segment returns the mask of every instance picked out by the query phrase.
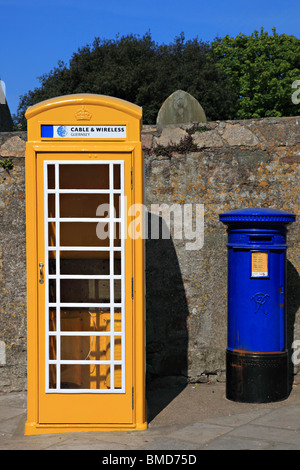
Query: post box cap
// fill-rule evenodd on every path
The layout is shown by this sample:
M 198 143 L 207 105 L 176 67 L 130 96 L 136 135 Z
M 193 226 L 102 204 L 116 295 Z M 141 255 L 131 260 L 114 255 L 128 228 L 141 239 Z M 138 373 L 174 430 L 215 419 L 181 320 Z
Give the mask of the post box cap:
M 294 222 L 296 218 L 295 214 L 290 213 L 283 211 L 275 209 L 267 208 L 243 208 L 224 213 L 219 215 L 220 221 L 224 223 L 245 222 L 263 222 L 278 223 L 285 224 Z

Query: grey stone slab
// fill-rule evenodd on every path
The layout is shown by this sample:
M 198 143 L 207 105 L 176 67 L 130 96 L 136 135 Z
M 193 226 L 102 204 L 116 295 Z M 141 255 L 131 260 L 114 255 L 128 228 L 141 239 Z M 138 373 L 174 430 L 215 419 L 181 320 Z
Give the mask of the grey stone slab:
M 229 426 L 234 427 L 243 425 L 253 421 L 253 419 L 258 418 L 263 415 L 269 414 L 270 410 L 267 410 L 259 410 L 243 413 L 233 414 L 229 414 L 224 416 L 220 416 L 209 418 L 204 421 L 206 423 L 215 424 L 223 426 Z
M 187 442 L 178 438 L 179 439 L 165 438 L 161 437 L 163 438 L 157 439 L 147 444 L 142 447 L 140 447 L 140 450 L 196 450 L 200 447 L 197 443 Z
M 176 439 L 184 440 L 195 443 L 199 444 L 204 444 L 210 441 L 215 438 L 232 431 L 233 428 L 228 426 L 223 426 L 211 424 L 193 423 L 193 424 L 186 426 L 179 430 L 169 435 L 169 437 Z
M 267 442 L 274 443 L 280 443 L 285 444 L 285 443 L 293 445 L 300 446 L 300 433 L 293 430 L 283 429 L 267 426 L 258 425 L 250 424 L 246 424 L 246 425 L 238 427 L 231 431 L 228 435 L 230 437 L 234 436 L 247 438 L 252 440 L 257 439 Z
M 263 450 L 269 448 L 269 443 L 263 441 L 251 439 L 245 439 L 234 437 L 222 436 L 222 437 L 215 439 L 209 443 L 202 447 L 203 450 Z
M 286 443 L 281 443 L 275 444 L 273 443 L 267 447 L 266 450 L 298 450 L 299 452 L 299 446 Z
M 63 438 L 59 436 L 55 435 L 56 436 L 30 436 L 15 438 L 7 438 L 0 440 L 0 450 L 42 450 L 46 449 L 50 446 L 63 440 Z
M 7 406 L 0 406 L 0 422 L 5 421 L 13 417 L 20 415 L 24 413 L 24 411 L 22 408 L 18 408 Z
M 129 450 L 128 446 L 117 442 L 113 442 L 101 441 L 97 439 L 96 440 L 91 436 L 89 440 L 82 441 L 80 437 L 77 439 L 68 439 L 63 442 L 47 446 L 47 450 Z
M 263 416 L 261 416 L 253 421 L 252 424 L 256 424 L 260 425 L 269 426 L 288 429 L 296 430 L 300 430 L 300 410 L 298 406 L 284 406 L 284 407 L 271 411 Z
M 2 421 L 0 421 L 0 433 L 4 435 L 6 434 L 10 434 L 12 435 L 16 433 L 19 427 L 20 421 L 23 423 L 25 420 L 22 419 L 24 415 L 24 412 L 21 416 L 20 414 L 12 418 Z
M 27 395 L 24 391 L 20 393 L 12 393 L 1 395 L 0 396 L 0 406 L 11 407 L 25 409 L 27 405 Z
M 112 446 L 119 449 L 138 449 L 152 441 L 158 438 L 155 434 L 147 433 L 147 431 L 135 432 L 128 431 L 120 432 L 97 432 L 92 431 L 92 432 L 77 433 L 73 433 L 68 435 L 68 442 L 74 441 L 75 443 L 79 441 L 83 444 L 84 448 L 87 448 L 92 441 L 96 447 L 99 445 L 105 445 Z

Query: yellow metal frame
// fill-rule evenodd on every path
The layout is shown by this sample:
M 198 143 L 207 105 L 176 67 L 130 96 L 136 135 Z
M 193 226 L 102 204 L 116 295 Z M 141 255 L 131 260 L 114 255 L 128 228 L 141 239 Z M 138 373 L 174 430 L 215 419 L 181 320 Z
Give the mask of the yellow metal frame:
M 27 227 L 26 231 L 27 249 L 27 346 L 28 382 L 27 420 L 25 426 L 25 435 L 53 433 L 100 430 L 143 430 L 147 428 L 145 389 L 145 312 L 144 271 L 144 243 L 143 236 L 132 241 L 132 272 L 133 276 L 132 323 L 132 381 L 133 387 L 132 400 L 133 416 L 132 423 L 109 424 L 105 423 L 89 424 L 61 422 L 49 424 L 41 423 L 39 419 L 39 402 L 41 393 L 45 393 L 39 384 L 41 367 L 39 355 L 39 341 L 44 341 L 39 334 L 39 308 L 38 291 L 39 287 L 38 254 L 38 198 L 42 196 L 38 194 L 37 163 L 38 154 L 46 154 L 50 158 L 58 153 L 67 156 L 71 153 L 80 154 L 80 160 L 94 158 L 95 154 L 105 154 L 118 155 L 131 154 L 132 166 L 131 203 L 136 204 L 144 204 L 144 168 L 143 155 L 140 137 L 142 114 L 141 108 L 125 101 L 100 95 L 81 94 L 54 98 L 30 107 L 25 115 L 28 121 L 28 140 L 26 146 L 25 171 L 26 177 L 26 211 Z M 97 140 L 93 139 L 41 139 L 41 125 L 78 125 L 76 114 L 80 119 L 86 117 L 90 120 L 84 123 L 91 125 L 109 125 L 126 124 L 127 132 L 126 139 L 114 140 L 113 138 Z M 127 216 L 127 224 L 132 223 L 131 218 Z M 101 402 L 101 395 L 96 395 Z

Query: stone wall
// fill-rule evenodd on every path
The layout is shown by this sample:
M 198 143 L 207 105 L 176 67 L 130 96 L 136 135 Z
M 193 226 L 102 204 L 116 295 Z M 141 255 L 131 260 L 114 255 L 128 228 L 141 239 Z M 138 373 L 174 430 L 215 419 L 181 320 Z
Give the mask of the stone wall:
M 145 153 L 145 192 L 150 228 L 152 223 L 161 218 L 153 209 L 153 204 L 167 205 L 204 204 L 204 246 L 196 250 L 187 250 L 187 240 L 174 237 L 175 233 L 171 228 L 171 238 L 147 239 L 146 244 L 147 370 L 150 383 L 170 384 L 175 382 L 224 380 L 225 374 L 227 270 L 227 241 L 226 228 L 217 220 L 220 212 L 243 207 L 272 207 L 298 213 L 299 201 L 300 118 L 273 118 L 243 121 L 214 122 L 198 125 L 190 124 L 173 127 L 144 126 L 142 133 L 142 140 Z M 0 156 L 10 158 L 14 166 L 9 172 L 0 167 L 0 299 L 0 345 L 0 391 L 24 390 L 26 386 L 26 312 L 24 156 L 26 133 L 0 133 Z M 290 349 L 294 338 L 300 340 L 300 277 L 299 220 L 290 227 L 288 235 L 288 344 Z M 292 372 L 297 373 L 298 369 L 294 365 Z M 167 221 L 162 219 L 164 229 Z
M 26 390 L 26 385 L 26 280 L 25 209 L 25 190 L 24 159 L 26 132 L 6 133 L 2 132 L 0 136 L 0 161 L 12 161 L 13 167 L 10 171 L 0 166 L 0 337 L 2 354 L 0 356 L 0 391 Z

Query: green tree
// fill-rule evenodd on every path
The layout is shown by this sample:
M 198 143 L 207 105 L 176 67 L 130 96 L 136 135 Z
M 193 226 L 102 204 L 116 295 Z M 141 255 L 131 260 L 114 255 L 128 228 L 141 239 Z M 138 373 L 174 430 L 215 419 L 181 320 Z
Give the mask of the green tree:
M 249 36 L 240 34 L 234 38 L 227 35 L 221 39 L 217 39 L 212 45 L 213 52 L 220 67 L 232 81 L 234 86 L 239 90 L 239 96 L 236 117 L 242 119 L 275 116 L 290 116 L 299 114 L 299 107 L 292 103 L 292 83 L 300 77 L 300 40 L 293 36 L 284 34 L 279 35 L 273 27 L 271 36 L 261 28 L 260 34 L 257 30 Z
M 92 44 L 80 48 L 71 58 L 69 64 L 61 62 L 53 70 L 39 78 L 40 86 L 21 97 L 15 122 L 25 129 L 26 125 L 24 114 L 28 106 L 49 98 L 62 95 L 76 93 L 95 93 L 118 97 L 129 101 L 143 107 L 143 122 L 151 124 L 155 123 L 157 114 L 163 102 L 170 94 L 179 89 L 189 92 L 201 103 L 209 119 L 224 119 L 234 116 L 236 106 L 237 94 L 224 71 L 217 67 L 212 54 L 207 54 L 211 49 L 210 45 L 197 39 L 186 41 L 183 34 L 176 38 L 173 43 L 167 45 L 163 44 L 159 45 L 153 41 L 150 33 L 146 33 L 142 38 L 131 34 L 110 40 L 95 38 Z

